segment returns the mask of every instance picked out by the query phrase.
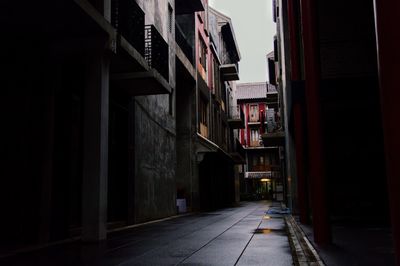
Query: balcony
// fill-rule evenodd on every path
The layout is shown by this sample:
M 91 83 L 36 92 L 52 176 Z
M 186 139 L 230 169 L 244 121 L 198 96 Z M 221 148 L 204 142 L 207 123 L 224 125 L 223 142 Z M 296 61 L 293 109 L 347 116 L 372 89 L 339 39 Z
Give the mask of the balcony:
M 175 3 L 176 15 L 186 14 L 190 14 L 196 12 L 204 11 L 205 10 L 204 5 L 202 0 L 176 0 Z
M 161 35 L 153 25 L 145 25 L 145 58 L 150 68 L 154 68 L 164 77 L 166 81 L 169 81 L 169 50 L 168 45 L 165 41 Z
M 252 179 L 279 179 L 281 178 L 281 174 L 280 171 L 257 171 L 252 172 L 245 172 L 245 178 Z
M 225 64 L 220 66 L 221 76 L 222 74 L 222 79 L 225 81 L 230 81 L 239 80 L 239 69 L 238 64 Z
M 233 129 L 245 128 L 245 116 L 243 110 L 239 107 L 241 106 L 233 106 L 229 108 L 228 121 L 229 126 Z
M 135 48 L 140 55 L 144 56 L 145 44 L 144 40 L 145 40 L 144 32 L 145 22 L 145 13 L 138 5 L 135 1 L 123 0 L 112 0 L 111 6 L 112 10 L 111 23 L 116 29 L 119 34 L 123 36 L 131 46 Z
M 273 171 L 277 171 L 279 172 L 281 167 L 280 166 L 280 165 L 261 164 L 260 164 L 258 165 L 252 165 L 250 168 L 251 172 L 262 172 Z
M 143 56 L 133 47 L 129 41 L 122 36 L 120 44 L 133 58 L 144 67 L 140 69 L 134 65 L 130 65 L 126 64 L 127 56 L 123 53 L 116 57 L 112 63 L 112 74 L 111 76 L 112 84 L 126 91 L 133 96 L 144 95 L 167 94 L 171 92 L 171 87 L 169 84 L 169 47 L 161 35 L 153 25 L 146 25 L 138 32 L 143 32 L 143 40 L 135 39 L 130 38 L 130 41 L 143 41 Z M 138 47 L 142 47 L 141 44 L 134 44 Z
M 285 144 L 285 132 L 283 131 L 278 131 L 274 132 L 262 134 L 262 140 L 264 147 L 271 147 L 284 146 Z
M 268 107 L 269 108 L 273 108 L 277 110 L 279 107 L 279 100 L 278 93 L 276 92 L 268 92 L 267 95 L 266 103 Z

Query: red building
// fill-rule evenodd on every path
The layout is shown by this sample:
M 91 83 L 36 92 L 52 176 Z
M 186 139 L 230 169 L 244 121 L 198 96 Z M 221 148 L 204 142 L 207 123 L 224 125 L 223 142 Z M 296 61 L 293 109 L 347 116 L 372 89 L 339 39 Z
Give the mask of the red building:
M 259 83 L 252 83 L 238 84 L 236 92 L 236 98 L 238 106 L 244 112 L 245 120 L 245 128 L 240 130 L 240 142 L 245 147 L 246 155 L 246 162 L 241 181 L 241 190 L 243 199 L 270 199 L 282 201 L 284 197 L 283 185 L 281 172 L 283 160 L 281 155 L 283 150 L 282 146 L 278 143 L 274 143 L 270 145 L 265 145 L 262 136 L 276 134 L 281 131 L 281 127 L 279 109 L 278 93 L 274 85 L 263 82 Z

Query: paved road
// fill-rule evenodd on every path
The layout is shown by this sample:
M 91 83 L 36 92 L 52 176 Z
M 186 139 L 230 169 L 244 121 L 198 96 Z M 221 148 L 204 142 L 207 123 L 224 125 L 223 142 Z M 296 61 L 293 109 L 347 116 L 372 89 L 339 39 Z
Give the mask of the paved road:
M 288 241 L 284 226 L 284 220 L 280 217 L 265 217 L 265 212 L 271 204 L 267 202 L 252 202 L 250 203 L 243 203 L 241 207 L 225 209 L 214 212 L 210 212 L 186 216 L 134 228 L 127 232 L 114 233 L 107 242 L 102 245 L 85 245 L 77 243 L 52 248 L 0 261 L 0 265 L 58 265 L 62 266 L 81 265 L 99 265 L 103 266 L 114 265 L 126 266 L 131 265 L 259 265 L 284 266 L 293 264 Z

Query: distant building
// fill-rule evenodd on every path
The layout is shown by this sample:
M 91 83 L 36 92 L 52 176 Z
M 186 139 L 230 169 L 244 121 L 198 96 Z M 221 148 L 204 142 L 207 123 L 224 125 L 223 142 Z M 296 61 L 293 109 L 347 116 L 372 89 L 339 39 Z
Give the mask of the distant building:
M 240 130 L 240 142 L 245 147 L 246 159 L 246 164 L 243 170 L 241 181 L 241 193 L 243 199 L 268 199 L 282 201 L 284 200 L 284 185 L 282 177 L 282 171 L 283 161 L 281 156 L 283 151 L 282 143 L 269 143 L 266 146 L 261 136 L 266 135 L 276 134 L 281 131 L 280 117 L 279 116 L 278 93 L 275 86 L 264 82 L 257 83 L 245 83 L 237 85 L 236 96 L 238 107 L 244 112 L 245 118 L 245 128 Z
M 178 137 L 177 154 L 179 163 L 177 167 L 177 195 L 180 200 L 185 200 L 188 210 L 212 209 L 230 205 L 239 200 L 239 195 L 238 164 L 242 164 L 244 160 L 240 153 L 240 146 L 234 134 L 234 129 L 242 124 L 240 116 L 236 116 L 232 119 L 233 90 L 235 83 L 239 78 L 238 64 L 240 56 L 233 29 L 231 19 L 210 7 L 206 7 L 206 11 L 198 12 L 193 16 L 189 15 L 179 17 L 177 22 L 182 31 L 194 38 L 194 66 L 188 71 L 179 71 L 183 68 L 178 65 L 178 74 L 187 77 L 183 79 L 178 79 L 177 96 L 177 119 Z

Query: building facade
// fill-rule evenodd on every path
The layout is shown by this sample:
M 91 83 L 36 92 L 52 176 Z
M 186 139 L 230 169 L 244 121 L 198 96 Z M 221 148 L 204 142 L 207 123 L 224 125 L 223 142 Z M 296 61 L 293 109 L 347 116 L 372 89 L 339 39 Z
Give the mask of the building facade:
M 178 97 L 179 101 L 177 117 L 179 133 L 178 138 L 179 143 L 178 148 L 178 198 L 185 201 L 189 210 L 213 209 L 229 205 L 238 200 L 238 174 L 235 165 L 242 162 L 237 151 L 239 146 L 234 135 L 235 124 L 230 124 L 232 97 L 232 90 L 235 80 L 239 79 L 238 72 L 239 52 L 230 18 L 211 8 L 205 3 L 205 11 L 197 13 L 193 16 L 187 16 L 181 20 L 182 28 L 188 25 L 190 20 L 193 31 L 194 40 L 193 81 L 182 84 L 181 94 L 178 87 Z M 240 124 L 240 117 L 235 117 L 232 121 Z
M 393 74 L 398 67 L 399 52 L 392 45 L 398 42 L 398 32 L 391 28 L 394 22 L 388 18 L 399 14 L 399 5 L 393 2 L 384 4 L 379 1 L 354 1 L 350 4 L 344 1 L 338 1 L 327 3 L 317 0 L 305 1 L 274 1 L 274 17 L 277 24 L 277 42 L 275 55 L 278 55 L 279 69 L 278 86 L 282 87 L 284 97 L 287 134 L 286 140 L 287 174 L 290 195 L 288 202 L 303 224 L 312 223 L 315 243 L 330 243 L 336 236 L 332 230 L 333 225 L 384 226 L 390 223 L 393 235 L 395 255 L 399 264 L 400 231 L 399 224 L 398 161 L 394 151 L 399 146 L 393 135 L 398 131 L 398 126 L 393 118 L 397 113 L 394 102 L 389 99 L 398 95 L 395 88 L 397 82 Z M 373 217 L 368 216 L 371 209 L 376 210 Z
M 265 136 L 275 135 L 282 131 L 279 113 L 279 101 L 278 92 L 274 85 L 263 82 L 257 83 L 245 83 L 237 85 L 236 96 L 237 105 L 244 114 L 245 118 L 245 127 L 239 131 L 240 141 L 245 149 L 246 161 L 241 177 L 241 189 L 242 199 L 266 199 L 280 201 L 284 201 L 284 184 L 282 176 L 282 171 L 284 162 L 282 157 L 283 151 L 283 143 L 273 142 L 269 139 L 264 143 Z
M 207 1 L 160 0 L 144 1 L 77 0 L 72 1 L 29 3 L 21 10 L 15 2 L 7 1 L 4 5 L 7 15 L 0 17 L 10 41 L 1 45 L 2 67 L 6 69 L 2 78 L 5 92 L 1 112 L 4 119 L 5 138 L 1 141 L 6 160 L 1 168 L 2 183 L 0 191 L 3 216 L 0 229 L 2 253 L 29 246 L 38 246 L 75 237 L 88 241 L 104 240 L 110 230 L 177 214 L 177 198 L 186 193 L 192 193 L 198 203 L 201 191 L 206 196 L 209 183 L 205 184 L 204 191 L 186 189 L 194 184 L 192 174 L 182 175 L 182 171 L 193 173 L 192 159 L 201 157 L 195 139 L 199 138 L 229 158 L 229 136 L 230 128 L 222 114 L 215 120 L 207 119 L 208 131 L 204 131 L 204 120 L 199 117 L 203 110 L 198 101 L 201 78 L 206 85 L 211 103 L 211 83 L 216 79 L 221 94 L 229 90 L 224 80 L 211 76 L 211 68 L 217 76 L 223 69 L 213 68 L 208 29 Z M 219 182 L 221 188 L 234 194 L 234 163 L 226 159 L 227 164 L 217 171 L 227 179 Z M 207 50 L 200 54 L 200 33 L 203 37 Z M 219 113 L 229 109 L 229 101 L 219 105 Z M 186 158 L 190 158 L 189 169 L 182 169 Z M 205 63 L 205 69 L 199 69 L 200 62 Z M 19 23 L 13 23 L 11 18 L 17 19 Z M 240 57 L 231 59 L 238 63 Z

